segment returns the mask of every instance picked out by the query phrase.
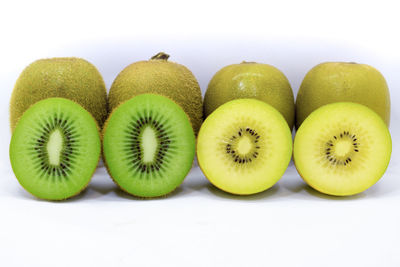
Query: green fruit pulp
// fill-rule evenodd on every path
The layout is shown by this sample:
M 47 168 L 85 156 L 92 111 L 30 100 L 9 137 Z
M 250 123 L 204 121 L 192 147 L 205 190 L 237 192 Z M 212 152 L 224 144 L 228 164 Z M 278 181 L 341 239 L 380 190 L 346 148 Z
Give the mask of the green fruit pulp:
M 195 136 L 187 116 L 180 106 L 164 96 L 152 94 L 142 94 L 123 103 L 113 111 L 106 123 L 103 132 L 103 148 L 105 163 L 112 178 L 123 190 L 133 195 L 143 197 L 155 197 L 165 195 L 171 192 L 180 185 L 191 168 L 195 152 Z
M 10 159 L 13 170 L 19 182 L 28 192 L 42 199 L 57 200 L 65 199 L 75 195 L 82 191 L 89 182 L 97 166 L 100 157 L 101 145 L 97 124 L 91 115 L 79 105 L 69 100 L 60 98 L 49 98 L 38 102 L 26 111 L 20 119 L 13 133 L 10 145 Z

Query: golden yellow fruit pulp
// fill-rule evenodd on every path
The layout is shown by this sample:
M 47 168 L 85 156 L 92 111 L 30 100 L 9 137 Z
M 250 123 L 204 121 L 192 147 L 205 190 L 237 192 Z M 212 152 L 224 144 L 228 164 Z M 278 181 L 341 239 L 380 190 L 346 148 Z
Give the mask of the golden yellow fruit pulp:
M 204 104 L 204 110 L 205 116 L 210 115 L 216 108 L 229 101 L 242 98 L 252 98 L 260 100 L 272 106 L 276 109 L 283 115 L 291 129 L 294 123 L 294 98 L 292 90 L 288 80 L 282 72 L 276 68 L 270 65 L 250 62 L 242 62 L 244 63 L 230 65 L 223 68 L 215 74 L 209 84 L 205 95 Z
M 26 67 L 19 77 L 12 93 L 10 104 L 10 118 L 11 130 L 13 131 L 17 122 L 24 112 L 32 105 L 40 100 L 52 97 L 60 97 L 69 99 L 79 104 L 92 114 L 101 128 L 107 115 L 107 95 L 105 85 L 102 76 L 94 66 L 86 60 L 78 58 L 51 58 L 38 60 Z
M 291 132 L 283 116 L 276 109 L 262 101 L 251 99 L 237 99 L 226 103 L 217 108 L 204 122 L 200 130 L 197 140 L 197 157 L 200 168 L 211 183 L 222 190 L 233 194 L 246 195 L 258 193 L 271 187 L 282 177 L 290 161 L 292 154 L 292 137 Z
M 134 63 L 122 70 L 114 81 L 110 90 L 108 98 L 110 112 L 123 102 L 137 95 L 147 93 L 153 93 L 163 95 L 171 99 L 175 102 L 180 105 L 189 117 L 194 131 L 197 133 L 202 122 L 202 99 L 200 87 L 196 79 L 189 69 L 182 65 L 167 60 L 169 56 L 163 53 L 159 53 L 147 61 L 142 61 Z
M 323 193 L 338 196 L 347 196 L 357 194 L 367 189 L 377 182 L 383 175 L 390 161 L 392 147 L 390 133 L 385 123 L 375 112 L 363 105 L 350 102 L 340 102 L 321 106 L 309 115 L 297 131 L 294 142 L 293 156 L 296 168 L 303 179 L 313 188 Z
M 307 73 L 300 87 L 296 101 L 296 128 L 298 128 L 304 120 L 312 111 L 324 105 L 336 102 L 353 102 L 365 105 L 375 111 L 385 122 L 389 127 L 390 117 L 390 96 L 387 84 L 384 78 L 380 72 L 371 66 L 363 64 L 338 62 L 328 62 L 317 65 Z

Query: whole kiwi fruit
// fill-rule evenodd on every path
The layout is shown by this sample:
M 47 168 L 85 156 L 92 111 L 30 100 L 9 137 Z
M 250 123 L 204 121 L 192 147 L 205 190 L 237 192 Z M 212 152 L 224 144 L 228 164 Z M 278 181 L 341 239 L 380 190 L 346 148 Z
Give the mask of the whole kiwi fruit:
M 388 87 L 384 77 L 378 70 L 369 65 L 350 62 L 325 62 L 314 67 L 308 72 L 303 80 L 297 95 L 296 102 L 296 128 L 299 128 L 301 124 L 309 114 L 318 108 L 324 105 L 337 102 L 353 102 L 365 105 L 377 113 L 383 119 L 387 126 L 389 126 L 390 118 L 390 96 Z
M 287 78 L 280 70 L 271 65 L 253 62 L 245 62 L 225 66 L 214 75 L 209 83 L 204 100 L 204 113 L 206 117 L 223 104 L 234 99 L 249 98 L 257 99 L 271 105 L 283 115 L 287 122 L 291 130 L 293 126 L 295 117 L 294 112 L 295 112 L 293 91 Z
M 105 85 L 101 75 L 94 65 L 83 59 L 72 57 L 62 57 L 58 58 L 41 59 L 32 63 L 24 69 L 17 80 L 11 96 L 10 107 L 10 122 L 11 130 L 13 131 L 19 119 L 28 108 L 35 103 L 46 98 L 57 97 L 67 98 L 79 104 L 92 114 L 101 128 L 107 116 L 107 95 Z
M 137 95 L 147 93 L 159 94 L 168 97 L 181 106 L 189 117 L 194 131 L 196 135 L 202 122 L 202 99 L 200 87 L 195 77 L 189 69 L 180 64 L 168 61 L 169 55 L 160 52 L 149 60 L 136 62 L 128 66 L 119 73 L 111 86 L 108 98 L 110 112 L 123 102 Z

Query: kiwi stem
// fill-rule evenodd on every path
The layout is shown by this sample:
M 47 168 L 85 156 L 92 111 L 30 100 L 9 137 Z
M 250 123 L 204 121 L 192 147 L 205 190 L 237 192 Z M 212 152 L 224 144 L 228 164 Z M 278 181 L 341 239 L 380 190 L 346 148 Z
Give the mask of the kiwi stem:
M 157 54 L 152 57 L 151 56 L 151 60 L 163 60 L 167 61 L 170 56 L 167 54 L 163 52 L 160 52 Z

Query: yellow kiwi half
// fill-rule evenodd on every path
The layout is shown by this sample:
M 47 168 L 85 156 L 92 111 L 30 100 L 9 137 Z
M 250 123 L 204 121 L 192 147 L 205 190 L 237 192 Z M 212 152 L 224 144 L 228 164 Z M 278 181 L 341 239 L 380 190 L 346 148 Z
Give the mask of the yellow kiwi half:
M 379 115 L 364 105 L 348 102 L 340 102 L 322 106 L 310 114 L 304 121 L 295 135 L 293 156 L 296 168 L 303 179 L 313 188 L 323 193 L 338 196 L 347 196 L 357 194 L 367 189 L 377 182 L 383 175 L 390 161 L 392 145 L 389 131 L 385 123 Z
M 291 132 L 286 121 L 279 111 L 262 101 L 253 99 L 238 99 L 226 103 L 217 108 L 204 122 L 199 132 L 197 143 L 197 156 L 200 168 L 212 184 L 225 191 L 233 194 L 246 195 L 257 193 L 266 190 L 275 184 L 283 175 L 290 161 L 292 153 L 292 139 Z

